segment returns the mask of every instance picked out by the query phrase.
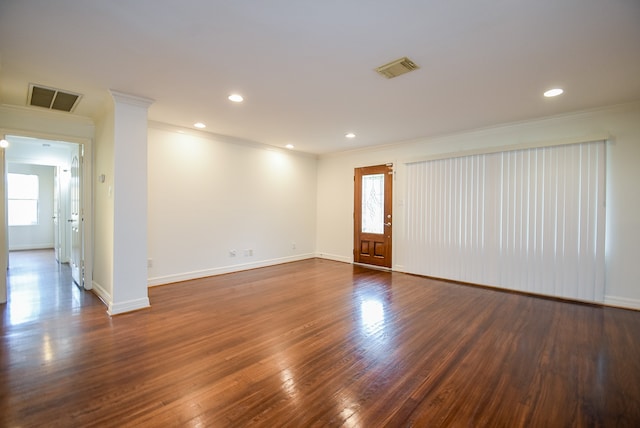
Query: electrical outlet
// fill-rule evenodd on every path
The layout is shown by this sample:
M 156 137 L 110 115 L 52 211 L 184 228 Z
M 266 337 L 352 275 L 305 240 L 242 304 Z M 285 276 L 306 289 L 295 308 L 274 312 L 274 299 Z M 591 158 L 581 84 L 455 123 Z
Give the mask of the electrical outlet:
M 153 266 L 153 261 L 152 259 L 148 259 L 147 262 L 147 266 L 148 268 L 152 268 Z
M 229 256 L 231 257 L 235 257 L 236 255 L 236 251 L 235 249 L 231 249 L 230 251 L 229 249 Z
M 292 242 L 292 249 L 295 250 L 296 248 L 296 242 Z

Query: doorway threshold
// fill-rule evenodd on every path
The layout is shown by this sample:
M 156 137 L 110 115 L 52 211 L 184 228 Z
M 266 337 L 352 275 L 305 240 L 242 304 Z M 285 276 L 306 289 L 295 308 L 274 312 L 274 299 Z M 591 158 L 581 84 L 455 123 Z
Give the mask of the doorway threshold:
M 394 272 L 392 268 L 374 265 L 363 263 L 357 262 L 353 262 L 353 265 L 378 270 L 390 272 Z

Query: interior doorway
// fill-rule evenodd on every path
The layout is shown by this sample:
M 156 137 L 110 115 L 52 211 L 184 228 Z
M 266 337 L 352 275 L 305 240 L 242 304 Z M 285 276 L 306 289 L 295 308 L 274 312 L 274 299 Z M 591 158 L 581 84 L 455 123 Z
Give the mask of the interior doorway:
M 40 263 L 44 256 L 50 255 L 53 261 L 68 268 L 75 283 L 81 288 L 85 286 L 83 254 L 83 182 L 82 157 L 84 148 L 82 144 L 63 141 L 51 140 L 14 135 L 5 135 L 9 145 L 5 150 L 6 173 L 4 175 L 7 191 L 5 198 L 7 213 L 4 226 L 7 233 L 7 255 L 17 251 L 41 251 L 41 257 L 24 258 L 19 269 L 23 272 L 29 269 L 28 260 L 34 260 L 33 271 L 37 272 L 41 268 Z M 12 191 L 12 180 L 35 182 L 36 195 L 27 200 L 23 193 Z M 29 210 L 35 210 L 35 214 L 25 219 L 19 217 L 27 215 Z M 8 266 L 10 271 L 12 257 L 8 257 Z
M 355 169 L 354 187 L 355 191 L 354 200 L 354 262 L 368 264 L 391 269 L 392 263 L 392 198 L 393 164 L 386 164 L 359 168 Z

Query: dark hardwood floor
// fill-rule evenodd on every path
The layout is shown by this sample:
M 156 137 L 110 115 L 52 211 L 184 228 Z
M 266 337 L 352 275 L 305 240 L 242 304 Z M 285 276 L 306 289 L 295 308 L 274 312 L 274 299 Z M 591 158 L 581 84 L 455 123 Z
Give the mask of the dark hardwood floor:
M 0 427 L 64 426 L 142 426 L 239 427 L 251 425 L 271 427 L 346 426 L 353 427 L 404 426 L 537 427 L 640 426 L 640 312 L 563 302 L 455 284 L 316 259 L 149 289 L 152 308 L 111 318 L 98 298 L 73 286 L 67 269 L 58 267 L 50 252 L 11 253 L 10 301 L 1 307 L 2 333 L 0 345 Z M 35 271 L 24 267 L 31 258 L 45 259 Z

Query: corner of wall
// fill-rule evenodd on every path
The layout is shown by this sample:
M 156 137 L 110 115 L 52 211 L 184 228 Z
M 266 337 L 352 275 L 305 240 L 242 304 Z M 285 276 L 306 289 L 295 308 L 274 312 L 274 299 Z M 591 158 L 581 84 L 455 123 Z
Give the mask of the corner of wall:
M 111 304 L 112 300 L 111 294 L 100 284 L 94 280 L 93 282 L 92 280 L 92 286 L 91 291 L 93 291 L 108 308 Z

